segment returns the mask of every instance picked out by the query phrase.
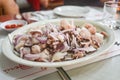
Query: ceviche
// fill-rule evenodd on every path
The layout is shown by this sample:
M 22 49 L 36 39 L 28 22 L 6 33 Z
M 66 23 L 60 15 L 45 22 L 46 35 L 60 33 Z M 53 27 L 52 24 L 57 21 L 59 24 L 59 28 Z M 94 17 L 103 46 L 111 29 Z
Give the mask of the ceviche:
M 94 26 L 92 24 L 88 23 L 85 24 L 80 27 L 81 26 L 78 26 L 74 25 L 74 22 L 69 22 L 65 20 L 61 20 L 59 25 L 57 25 L 50 23 L 43 25 L 45 26 L 40 26 L 30 29 L 27 33 L 23 34 L 19 34 L 15 35 L 13 39 L 14 49 L 16 51 L 19 53 L 19 57 L 20 57 L 27 60 L 41 62 L 56 62 L 72 60 L 84 57 L 87 55 L 91 54 L 97 50 L 104 42 L 104 40 L 107 36 L 107 34 L 105 32 L 101 31 L 98 32 Z

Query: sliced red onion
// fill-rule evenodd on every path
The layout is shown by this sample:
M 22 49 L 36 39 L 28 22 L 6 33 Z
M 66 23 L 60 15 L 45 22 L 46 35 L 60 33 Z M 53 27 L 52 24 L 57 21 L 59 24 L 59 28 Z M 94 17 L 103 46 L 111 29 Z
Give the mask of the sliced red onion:
M 15 35 L 13 41 L 13 43 L 16 47 L 18 40 L 18 39 L 23 35 Z
M 30 36 L 26 41 L 24 45 L 26 46 L 30 46 L 29 47 L 33 45 L 32 40 L 32 38 Z
M 31 60 L 33 61 L 39 59 L 40 58 L 45 61 L 48 61 L 49 57 L 50 59 L 49 52 L 46 50 L 44 50 L 44 51 L 38 54 L 28 54 L 24 55 L 24 59 Z
M 70 37 L 68 33 L 65 35 L 65 37 L 67 42 L 70 47 L 70 38 L 69 40 Z
M 15 45 L 17 46 L 14 46 L 16 51 L 19 51 L 21 47 L 23 47 L 25 43 L 25 41 L 20 41 L 20 42 Z
M 22 59 L 24 55 L 32 53 L 31 52 L 31 51 L 29 47 L 21 47 L 20 50 L 20 56 Z
M 25 59 L 33 61 L 36 59 L 40 58 L 40 55 L 38 54 L 26 54 L 24 55 L 24 59 Z
M 46 36 L 43 36 L 35 38 L 40 41 L 39 42 L 43 44 L 47 43 L 47 37 Z
M 78 42 L 77 44 L 76 38 L 73 34 L 72 37 L 71 47 L 79 47 Z
M 16 40 L 16 44 L 17 44 L 22 41 L 25 42 L 27 39 L 28 41 L 29 35 L 22 35 Z
M 54 41 L 58 40 L 57 35 L 57 33 L 50 33 L 48 36 L 52 37 L 54 40 Z
M 85 48 L 77 48 L 73 50 L 76 51 L 80 51 L 78 50 L 82 51 L 91 52 L 98 50 L 92 46 Z
M 64 42 L 64 47 L 61 52 L 65 52 L 69 50 L 70 48 L 70 46 L 68 46 L 67 42 Z

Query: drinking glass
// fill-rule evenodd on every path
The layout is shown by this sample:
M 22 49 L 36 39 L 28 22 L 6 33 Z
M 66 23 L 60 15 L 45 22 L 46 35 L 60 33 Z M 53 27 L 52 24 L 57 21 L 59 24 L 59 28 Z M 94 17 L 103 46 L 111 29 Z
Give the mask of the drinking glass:
M 103 14 L 103 18 L 104 20 L 103 19 L 104 24 L 108 26 L 112 29 L 120 28 L 120 2 L 110 1 L 108 1 L 104 3 Z

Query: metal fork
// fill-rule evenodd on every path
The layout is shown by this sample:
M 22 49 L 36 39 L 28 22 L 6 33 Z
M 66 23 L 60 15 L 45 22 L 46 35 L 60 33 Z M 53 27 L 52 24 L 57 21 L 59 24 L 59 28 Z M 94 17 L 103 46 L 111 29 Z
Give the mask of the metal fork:
M 72 80 L 65 70 L 61 67 L 57 67 L 58 72 L 60 76 L 62 79 L 63 80 Z

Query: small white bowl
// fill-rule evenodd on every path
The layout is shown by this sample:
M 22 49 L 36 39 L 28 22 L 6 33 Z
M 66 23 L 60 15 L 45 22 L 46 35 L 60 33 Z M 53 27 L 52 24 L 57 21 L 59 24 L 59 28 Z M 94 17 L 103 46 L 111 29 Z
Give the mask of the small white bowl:
M 27 21 L 23 20 L 10 20 L 5 22 L 4 22 L 0 24 L 0 27 L 4 30 L 10 32 L 14 31 L 15 30 L 19 28 L 14 28 L 8 29 L 4 27 L 7 25 L 17 24 L 15 25 L 20 24 L 23 26 L 27 24 Z

